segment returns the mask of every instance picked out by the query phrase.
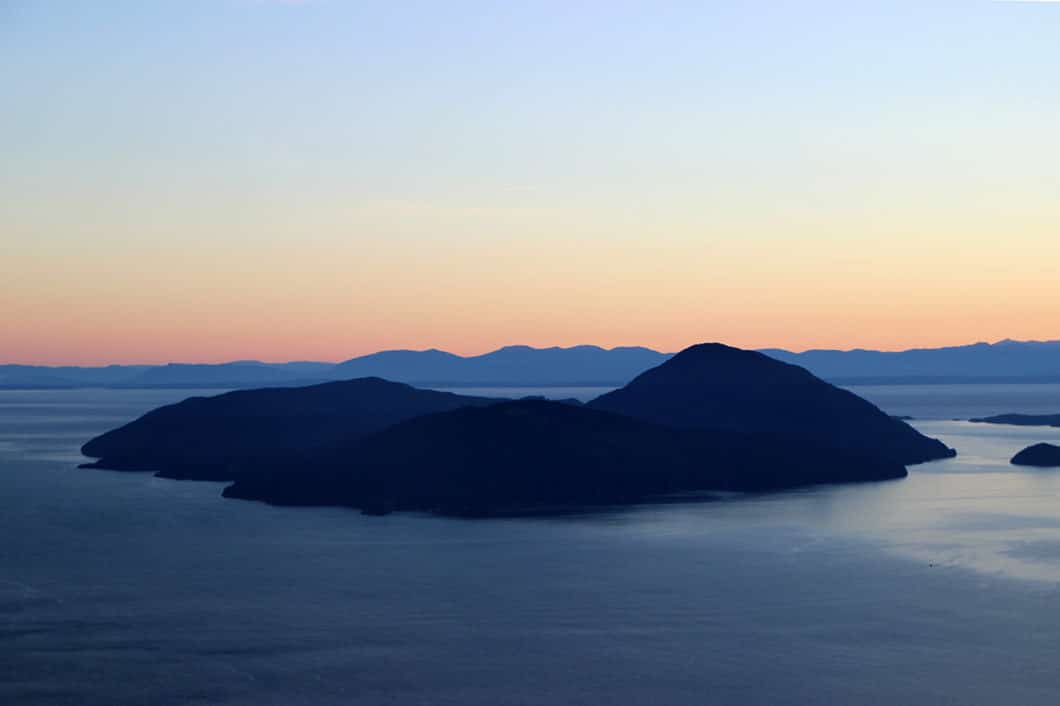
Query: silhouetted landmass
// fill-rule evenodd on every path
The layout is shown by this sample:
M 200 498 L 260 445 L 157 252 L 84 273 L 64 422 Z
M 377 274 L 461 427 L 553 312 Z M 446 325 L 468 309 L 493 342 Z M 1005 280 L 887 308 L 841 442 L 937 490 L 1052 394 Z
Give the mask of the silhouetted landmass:
M 1060 414 L 1038 415 L 1019 414 L 1011 413 L 981 418 L 970 419 L 969 421 L 978 423 L 1001 424 L 1023 426 L 1047 426 L 1060 427 Z
M 1018 465 L 1040 467 L 1060 467 L 1060 446 L 1046 443 L 1039 443 L 1026 448 L 1015 455 L 1011 460 L 1011 464 Z
M 417 416 L 472 405 L 497 403 L 496 399 L 471 397 L 416 388 L 375 378 L 368 378 L 299 388 L 279 388 L 237 391 L 211 397 L 193 397 L 152 411 L 130 423 L 93 439 L 81 447 L 85 456 L 100 459 L 89 466 L 118 470 L 153 470 L 166 477 L 211 480 L 232 480 L 241 472 L 252 472 L 256 464 L 295 452 L 304 453 L 324 445 L 355 439 Z
M 906 476 L 903 465 L 780 436 L 720 431 L 678 430 L 580 406 L 537 400 L 521 400 L 430 415 L 407 421 L 371 436 L 275 462 L 271 469 L 243 477 L 224 491 L 226 496 L 289 505 L 344 505 L 375 513 L 405 510 L 464 515 L 494 515 L 564 507 L 638 502 L 655 496 L 698 491 L 764 491 L 817 483 L 881 480 Z
M 658 367 L 643 373 L 623 388 L 608 393 L 590 402 L 588 406 L 674 427 L 782 434 L 904 465 L 954 456 L 955 452 L 936 440 L 926 437 L 901 420 L 894 419 L 857 395 L 824 382 L 803 368 L 781 362 L 762 354 L 714 343 L 702 344 L 686 349 Z
M 225 495 L 283 504 L 339 504 L 374 512 L 414 510 L 477 515 L 501 514 L 535 509 L 633 502 L 660 495 L 704 491 L 762 491 L 819 483 L 877 480 L 904 477 L 906 463 L 952 455 L 949 449 L 891 418 L 857 396 L 822 382 L 806 371 L 758 354 L 713 343 L 692 347 L 590 405 L 529 399 L 511 402 L 426 390 L 372 378 L 304 387 L 238 391 L 212 397 L 196 397 L 161 408 L 85 444 L 82 452 L 100 460 L 92 466 L 125 470 L 154 470 L 167 477 L 235 481 Z

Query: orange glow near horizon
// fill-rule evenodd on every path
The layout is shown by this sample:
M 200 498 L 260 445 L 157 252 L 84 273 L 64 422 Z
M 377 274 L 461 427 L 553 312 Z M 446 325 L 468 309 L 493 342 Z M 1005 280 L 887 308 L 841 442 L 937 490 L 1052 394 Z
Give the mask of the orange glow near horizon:
M 123 5 L 18 3 L 17 22 L 0 23 L 0 58 L 9 66 L 0 131 L 0 363 L 59 364 L 339 360 L 384 349 L 433 347 L 473 355 L 505 345 L 642 345 L 669 352 L 710 339 L 743 347 L 904 349 L 1012 339 L 1060 339 L 1060 100 L 1055 73 L 1060 57 L 1050 3 L 969 3 L 955 20 L 947 3 L 911 3 L 872 9 L 852 4 L 683 4 L 661 12 L 649 4 L 571 4 L 557 23 L 554 7 L 515 2 L 496 12 L 426 5 L 411 23 L 399 3 L 232 3 Z
M 478 215 L 463 243 L 421 239 L 370 249 L 345 236 L 350 231 L 383 231 L 379 218 L 311 224 L 318 239 L 294 245 L 300 225 L 273 244 L 216 245 L 160 232 L 158 242 L 179 243 L 163 247 L 130 238 L 119 248 L 59 252 L 34 244 L 9 252 L 4 262 L 4 288 L 0 291 L 2 363 L 75 364 L 314 360 L 340 360 L 380 350 L 437 348 L 472 355 L 506 345 L 642 345 L 669 352 L 710 339 L 743 347 L 907 349 L 1000 340 L 1060 338 L 1060 289 L 1053 268 L 1060 259 L 1060 238 L 1050 238 L 1050 227 L 1025 223 L 1024 237 L 999 248 L 990 239 L 1004 224 L 972 213 L 943 224 L 954 236 L 903 236 L 904 220 L 928 222 L 927 214 L 912 213 L 885 230 L 878 222 L 863 238 L 838 238 L 831 233 L 856 227 L 837 213 L 829 231 L 770 217 L 665 224 L 596 222 L 577 212 L 564 220 L 523 217 L 519 238 L 490 238 L 489 232 L 511 230 L 509 214 Z M 554 237 L 560 224 L 566 232 L 615 227 L 612 239 Z M 745 231 L 744 237 L 717 239 L 707 234 L 718 230 Z M 467 213 L 443 213 L 459 228 Z
M 504 345 L 642 345 L 671 352 L 697 342 L 715 340 L 747 348 L 867 348 L 894 350 L 1000 340 L 1060 338 L 1060 302 L 1053 279 L 1019 277 L 1017 264 L 992 263 L 993 273 L 960 267 L 936 272 L 924 263 L 894 278 L 887 260 L 792 263 L 757 261 L 705 262 L 690 252 L 670 258 L 639 252 L 625 258 L 597 259 L 574 274 L 572 260 L 534 263 L 528 254 L 483 259 L 494 269 L 477 274 L 451 260 L 359 263 L 357 257 L 301 255 L 303 261 L 264 254 L 236 262 L 189 263 L 190 270 L 168 270 L 169 259 L 162 253 L 152 269 L 147 259 L 123 271 L 124 263 L 83 263 L 55 277 L 23 267 L 18 295 L 4 295 L 1 362 L 36 364 L 79 364 L 315 360 L 341 360 L 378 350 L 439 348 L 463 355 L 482 353 Z M 1034 259 L 1041 263 L 1054 255 L 1043 252 Z

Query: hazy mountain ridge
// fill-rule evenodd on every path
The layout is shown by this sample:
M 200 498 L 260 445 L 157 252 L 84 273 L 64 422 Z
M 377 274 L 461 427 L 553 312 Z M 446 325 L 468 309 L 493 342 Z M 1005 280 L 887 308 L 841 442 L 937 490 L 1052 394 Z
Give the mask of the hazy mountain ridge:
M 437 349 L 381 351 L 336 363 L 308 361 L 281 363 L 238 361 L 218 364 L 116 365 L 100 367 L 0 365 L 0 388 L 153 387 L 239 388 L 268 385 L 285 386 L 373 376 L 418 385 L 519 386 L 620 385 L 673 356 L 644 347 L 619 347 L 608 349 L 590 345 L 542 348 L 514 345 L 476 356 L 462 356 Z M 768 356 L 800 366 L 829 381 L 846 384 L 953 383 L 1013 382 L 1034 383 L 1060 382 L 1060 341 L 1004 341 L 996 343 L 888 352 L 861 349 L 845 350 L 814 349 L 798 353 L 781 349 L 761 349 Z
M 559 347 L 537 348 L 522 345 L 504 347 L 482 355 L 464 357 L 434 349 L 422 352 L 402 351 L 388 351 L 352 359 L 339 364 L 336 369 L 341 375 L 356 377 L 374 375 L 402 382 L 495 385 L 620 384 L 643 371 L 662 363 L 672 355 L 641 347 L 618 347 L 610 349 L 587 345 L 564 348 Z
M 462 356 L 435 349 L 421 351 L 405 350 L 382 351 L 336 363 L 303 361 L 287 363 L 266 363 L 258 361 L 240 361 L 217 364 L 189 364 L 173 363 L 155 366 L 110 366 L 106 368 L 55 367 L 14 365 L 0 366 L 0 387 L 173 387 L 230 388 L 272 386 L 299 386 L 314 383 L 368 377 L 379 377 L 397 382 L 425 385 L 511 385 L 515 386 L 618 385 L 668 359 L 671 355 L 640 347 L 621 347 L 610 349 L 587 346 L 536 348 L 525 346 L 509 346 L 478 356 Z
M 796 353 L 780 349 L 764 349 L 760 351 L 772 357 L 807 368 L 819 376 L 834 381 L 952 382 L 1007 381 L 1060 382 L 1060 341 L 1019 341 L 1006 340 L 991 344 L 979 342 L 971 345 L 890 352 L 859 349 L 845 351 L 819 349 Z

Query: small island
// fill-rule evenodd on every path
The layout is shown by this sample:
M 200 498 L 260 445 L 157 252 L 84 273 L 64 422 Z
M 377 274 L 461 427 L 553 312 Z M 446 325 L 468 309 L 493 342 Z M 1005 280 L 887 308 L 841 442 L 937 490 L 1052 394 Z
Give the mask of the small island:
M 983 423 L 1022 426 L 1045 426 L 1060 427 L 1060 414 L 1035 415 L 1025 414 L 1010 413 L 980 418 L 973 418 L 968 421 L 975 423 Z
M 1044 468 L 1060 467 L 1060 446 L 1047 443 L 1040 443 L 1028 447 L 1016 454 L 1011 460 L 1012 465 L 1030 466 Z

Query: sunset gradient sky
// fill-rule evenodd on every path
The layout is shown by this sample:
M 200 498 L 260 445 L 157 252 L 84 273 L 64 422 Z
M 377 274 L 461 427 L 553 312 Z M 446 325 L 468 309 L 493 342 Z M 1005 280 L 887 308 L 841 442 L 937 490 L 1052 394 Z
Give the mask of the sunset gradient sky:
M 0 362 L 97 364 L 115 362 L 341 359 L 380 349 L 433 347 L 473 354 L 503 345 L 640 344 L 671 351 L 703 339 L 741 346 L 906 348 L 1011 338 L 1060 338 L 1060 2 L 930 2 L 374 2 L 237 0 L 92 2 L 0 0 Z

